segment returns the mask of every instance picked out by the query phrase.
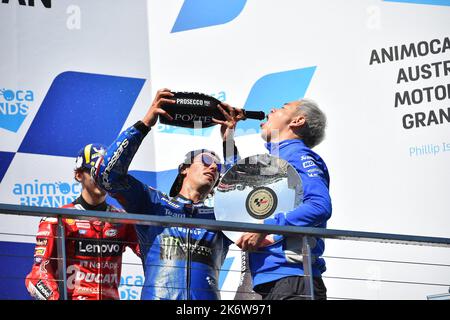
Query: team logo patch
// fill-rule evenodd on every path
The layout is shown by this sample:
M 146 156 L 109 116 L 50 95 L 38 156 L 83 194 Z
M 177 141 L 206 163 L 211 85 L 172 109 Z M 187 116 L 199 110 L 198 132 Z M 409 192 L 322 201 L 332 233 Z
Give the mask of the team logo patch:
M 200 215 L 207 214 L 214 214 L 214 209 L 212 208 L 199 208 L 198 210 L 198 214 Z
M 180 206 L 176 204 L 175 203 L 170 201 L 170 200 L 165 198 L 161 198 L 162 200 L 172 207 L 176 208 L 180 208 Z M 154 190 L 153 188 L 149 187 L 150 188 Z
M 41 280 L 39 280 L 36 285 L 36 290 L 46 299 L 48 299 L 53 293 L 53 291 Z
M 79 228 L 90 229 L 90 223 L 88 222 L 76 222 L 76 226 Z
M 272 189 L 265 187 L 255 188 L 247 197 L 246 202 L 246 207 L 247 211 L 253 218 L 258 219 L 264 219 L 270 216 L 275 210 L 277 206 L 278 201 L 277 197 L 275 193 Z
M 45 248 L 36 248 L 35 251 L 35 256 L 43 256 L 45 254 L 46 250 Z
M 118 231 L 119 230 L 114 229 L 110 229 L 105 231 L 105 235 L 108 237 L 113 237 L 117 235 Z
M 65 220 L 68 225 L 74 225 L 75 224 L 75 220 L 73 219 L 67 219 Z
M 36 244 L 36 246 L 43 247 L 41 246 L 46 246 L 48 242 L 48 239 L 44 238 L 38 238 Z

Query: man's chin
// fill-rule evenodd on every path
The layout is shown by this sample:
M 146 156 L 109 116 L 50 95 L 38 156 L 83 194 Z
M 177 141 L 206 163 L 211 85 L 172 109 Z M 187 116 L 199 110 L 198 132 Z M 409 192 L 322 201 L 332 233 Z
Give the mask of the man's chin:
M 101 189 L 97 189 L 95 193 L 99 196 L 106 196 L 107 193 L 103 190 Z
M 207 189 L 209 189 L 210 192 L 214 187 L 215 185 L 215 181 L 213 180 L 207 179 L 204 184 L 204 188 Z
M 263 129 L 262 131 L 261 129 L 261 138 L 267 142 L 269 142 L 270 138 L 270 137 L 267 133 L 267 131 Z

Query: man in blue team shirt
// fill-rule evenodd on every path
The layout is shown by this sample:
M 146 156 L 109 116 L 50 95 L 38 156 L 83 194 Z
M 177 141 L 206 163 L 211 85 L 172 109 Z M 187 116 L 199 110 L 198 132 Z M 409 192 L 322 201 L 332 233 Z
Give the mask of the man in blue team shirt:
M 189 152 L 178 168 L 178 175 L 170 191 L 169 196 L 146 185 L 128 174 L 128 168 L 141 143 L 160 115 L 171 118 L 161 107 L 163 104 L 174 103 L 173 95 L 167 88 L 158 91 L 154 101 L 143 119 L 121 133 L 115 141 L 108 148 L 105 156 L 97 162 L 95 172 L 92 173 L 98 185 L 116 198 L 128 213 L 149 214 L 182 218 L 187 217 L 206 219 L 215 219 L 213 209 L 204 203 L 218 181 L 221 169 L 220 158 L 212 151 L 202 149 Z M 145 277 L 145 281 L 140 299 L 201 300 L 220 300 L 219 284 L 219 272 L 231 242 L 220 231 L 211 231 L 201 228 L 137 225 L 136 229 L 141 250 Z
M 267 118 L 267 122 L 260 124 L 262 136 L 270 153 L 287 161 L 296 169 L 302 180 L 304 197 L 302 204 L 291 211 L 275 213 L 264 221 L 265 224 L 326 228 L 327 220 L 331 217 L 332 207 L 329 192 L 329 175 L 327 167 L 321 157 L 311 150 L 323 140 L 325 134 L 326 116 L 313 101 L 305 99 L 284 104 L 280 109 L 272 109 Z M 267 234 L 253 233 L 245 233 L 236 243 L 242 250 L 249 252 L 249 262 L 254 290 L 266 300 L 295 299 L 305 299 L 309 294 L 305 289 L 305 280 L 301 252 L 301 239 L 286 237 L 280 242 L 264 247 L 260 246 Z M 312 268 L 315 299 L 326 299 L 326 288 L 321 276 L 326 269 L 324 259 L 320 257 L 324 251 L 324 241 L 317 237 L 312 245 Z M 239 109 L 235 109 L 224 103 L 222 110 L 227 119 L 223 121 L 214 120 L 224 128 L 235 129 L 236 123 L 244 117 Z M 229 134 L 223 138 L 227 141 L 228 146 L 237 150 L 234 146 L 233 135 Z

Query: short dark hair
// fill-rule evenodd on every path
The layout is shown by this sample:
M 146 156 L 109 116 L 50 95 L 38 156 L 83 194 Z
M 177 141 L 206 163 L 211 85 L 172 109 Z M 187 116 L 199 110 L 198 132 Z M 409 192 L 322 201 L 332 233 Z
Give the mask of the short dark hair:
M 188 152 L 185 156 L 184 160 L 178 167 L 178 174 L 171 187 L 169 194 L 170 197 L 174 197 L 179 194 L 180 191 L 182 187 L 185 176 L 181 173 L 184 169 L 188 167 L 192 164 L 195 157 L 200 154 L 205 153 L 211 154 L 216 157 L 219 161 L 221 161 L 220 157 L 213 151 L 206 149 L 199 149 Z M 217 180 L 216 184 L 217 186 L 217 184 L 219 180 Z

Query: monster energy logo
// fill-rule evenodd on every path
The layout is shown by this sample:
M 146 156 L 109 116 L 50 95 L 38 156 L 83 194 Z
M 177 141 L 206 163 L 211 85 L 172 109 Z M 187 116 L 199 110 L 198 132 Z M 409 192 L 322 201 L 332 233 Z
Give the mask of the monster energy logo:
M 212 258 L 211 260 L 212 252 L 211 243 L 205 240 L 191 239 L 189 243 L 187 243 L 181 238 L 168 235 L 162 235 L 161 239 L 160 256 L 160 260 L 186 260 L 188 251 L 190 252 L 192 261 L 204 263 L 212 265 Z

